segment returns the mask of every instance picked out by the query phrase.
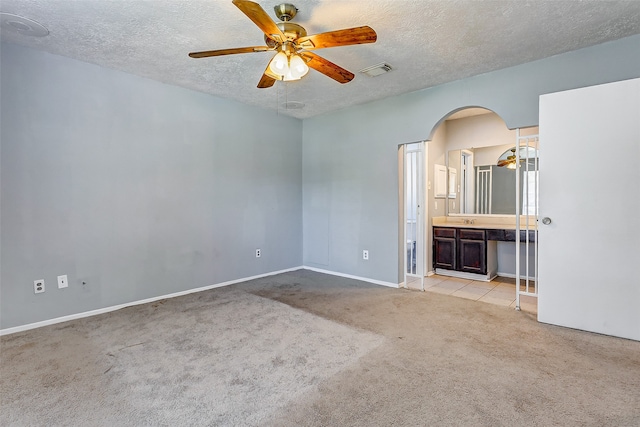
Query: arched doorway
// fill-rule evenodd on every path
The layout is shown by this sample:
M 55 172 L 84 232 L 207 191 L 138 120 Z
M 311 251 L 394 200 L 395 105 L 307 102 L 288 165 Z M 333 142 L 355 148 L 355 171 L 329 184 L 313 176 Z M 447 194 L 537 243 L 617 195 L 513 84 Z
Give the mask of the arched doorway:
M 454 111 L 446 115 L 432 133 L 428 146 L 429 159 L 427 188 L 433 187 L 427 198 L 431 214 L 426 228 L 431 270 L 428 275 L 437 274 L 425 282 L 426 290 L 439 279 L 448 280 L 437 276 L 440 272 L 456 279 L 435 290 L 443 293 L 516 307 L 524 305 L 526 310 L 535 311 L 537 307 L 536 298 L 520 300 L 521 293 L 535 295 L 536 259 L 537 169 L 537 128 L 510 130 L 499 115 L 485 108 L 471 107 Z M 441 238 L 433 236 L 434 226 L 438 224 L 458 229 Z M 477 229 L 480 242 L 467 241 L 468 232 L 459 232 L 464 228 Z M 507 230 L 508 238 L 488 231 L 494 226 L 499 230 Z M 450 255 L 445 262 L 438 264 L 437 257 L 444 251 Z M 515 283 L 523 280 L 523 291 L 518 294 Z M 511 282 L 511 288 L 496 285 L 494 281 L 497 277 L 498 283 Z M 514 154 L 512 159 L 500 159 L 505 152 Z M 475 266 L 475 256 L 483 261 Z M 535 228 L 530 235 L 528 227 Z M 517 231 L 524 228 L 524 235 Z M 520 149 L 532 145 L 532 149 Z

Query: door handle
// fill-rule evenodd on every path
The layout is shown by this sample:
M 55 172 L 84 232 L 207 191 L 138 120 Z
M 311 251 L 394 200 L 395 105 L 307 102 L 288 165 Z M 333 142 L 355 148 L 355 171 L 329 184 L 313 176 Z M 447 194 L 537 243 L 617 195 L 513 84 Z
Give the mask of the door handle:
M 544 225 L 548 225 L 551 224 L 552 220 L 548 217 L 544 217 L 542 220 L 542 222 Z

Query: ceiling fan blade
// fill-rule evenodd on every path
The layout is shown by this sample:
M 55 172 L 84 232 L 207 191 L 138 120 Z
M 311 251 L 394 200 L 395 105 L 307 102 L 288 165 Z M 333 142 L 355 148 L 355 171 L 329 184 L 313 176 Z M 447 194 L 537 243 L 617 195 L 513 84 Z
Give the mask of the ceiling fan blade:
M 343 68 L 311 52 L 301 52 L 299 55 L 306 59 L 308 66 L 320 72 L 342 84 L 350 82 L 355 77 L 354 74 Z
M 237 7 L 250 19 L 270 38 L 281 43 L 285 41 L 286 39 L 284 35 L 280 29 L 259 4 L 251 1 L 243 0 L 233 0 L 232 3 Z
M 271 72 L 269 67 L 268 65 L 257 86 L 259 88 L 268 88 L 273 86 L 276 80 L 278 80 L 278 77 Z
M 515 163 L 515 160 L 511 160 L 507 159 L 508 160 L 500 160 L 497 162 L 497 166 L 499 167 L 503 167 L 508 165 L 512 163 Z
M 374 43 L 377 39 L 377 34 L 373 29 L 367 26 L 363 26 L 353 28 L 334 31 L 303 37 L 296 41 L 297 45 L 307 50 L 359 44 Z
M 276 80 L 265 73 L 260 80 L 257 86 L 259 88 L 268 88 L 273 86 Z
M 215 50 L 196 52 L 192 52 L 188 55 L 193 58 L 200 58 L 227 55 L 245 53 L 262 52 L 267 51 L 272 49 L 266 46 L 256 46 L 252 47 L 235 48 Z

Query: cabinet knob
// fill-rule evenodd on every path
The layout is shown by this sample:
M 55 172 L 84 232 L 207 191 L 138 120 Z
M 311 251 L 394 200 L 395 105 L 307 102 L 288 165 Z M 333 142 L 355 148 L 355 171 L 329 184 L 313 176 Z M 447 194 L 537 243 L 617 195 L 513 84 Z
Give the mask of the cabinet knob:
M 542 220 L 542 222 L 544 225 L 548 225 L 551 224 L 552 220 L 548 217 L 544 217 Z

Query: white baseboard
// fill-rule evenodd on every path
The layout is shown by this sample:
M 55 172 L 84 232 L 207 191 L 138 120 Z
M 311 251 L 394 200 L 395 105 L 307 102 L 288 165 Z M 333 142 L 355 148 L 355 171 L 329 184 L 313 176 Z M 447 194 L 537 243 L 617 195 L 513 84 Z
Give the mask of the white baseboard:
M 479 281 L 489 282 L 497 276 L 494 274 L 490 275 L 490 274 L 485 275 L 451 270 L 436 268 L 436 274 L 444 276 L 454 277 L 463 279 Z
M 372 279 L 304 266 L 300 266 L 287 269 L 276 271 L 254 276 L 237 279 L 203 287 L 197 288 L 135 301 L 98 309 L 55 318 L 10 328 L 0 329 L 0 336 L 7 335 L 77 319 L 89 317 L 114 311 L 133 306 L 145 304 L 160 300 L 167 299 L 227 286 L 256 279 L 299 270 L 304 269 L 326 274 L 358 280 L 389 287 L 398 288 L 397 284 Z
M 321 273 L 342 277 L 352 279 L 363 281 L 383 286 L 395 288 L 399 288 L 399 285 L 394 283 L 382 281 L 374 279 L 363 277 L 347 274 L 337 272 L 333 271 L 316 268 L 315 267 L 303 266 L 304 269 Z
M 122 309 L 127 307 L 150 303 L 155 301 L 177 297 L 221 287 L 223 287 L 247 281 L 298 270 L 305 268 L 300 266 L 292 268 L 229 281 L 203 287 L 191 289 L 170 294 L 150 298 L 84 312 L 60 317 L 33 323 L 5 329 L 0 329 L 0 336 L 7 335 L 28 330 L 55 324 L 77 319 L 98 315 Z

